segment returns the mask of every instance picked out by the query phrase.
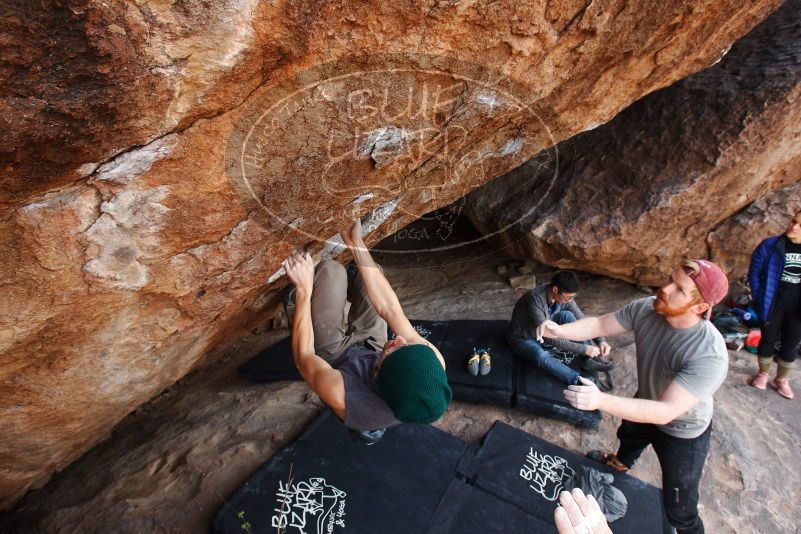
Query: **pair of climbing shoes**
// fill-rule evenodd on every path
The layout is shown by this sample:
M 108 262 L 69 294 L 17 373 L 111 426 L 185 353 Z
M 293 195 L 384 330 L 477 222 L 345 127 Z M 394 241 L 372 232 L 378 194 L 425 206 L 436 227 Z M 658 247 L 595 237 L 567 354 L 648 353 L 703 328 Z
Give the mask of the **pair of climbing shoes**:
M 491 369 L 491 356 L 488 349 L 474 348 L 473 351 L 468 359 L 467 366 L 468 373 L 472 376 L 484 376 L 490 373 Z

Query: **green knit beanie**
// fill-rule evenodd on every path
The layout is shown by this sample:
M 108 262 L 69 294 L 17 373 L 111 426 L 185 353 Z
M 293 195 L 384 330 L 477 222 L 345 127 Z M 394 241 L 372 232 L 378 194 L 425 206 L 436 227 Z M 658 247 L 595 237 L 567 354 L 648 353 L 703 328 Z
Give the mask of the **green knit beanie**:
M 398 348 L 385 358 L 379 369 L 377 380 L 378 393 L 392 410 L 396 418 L 401 421 L 426 424 L 437 420 L 444 414 L 452 398 L 452 392 L 448 384 L 445 370 L 434 352 L 429 346 L 421 344 L 410 344 Z

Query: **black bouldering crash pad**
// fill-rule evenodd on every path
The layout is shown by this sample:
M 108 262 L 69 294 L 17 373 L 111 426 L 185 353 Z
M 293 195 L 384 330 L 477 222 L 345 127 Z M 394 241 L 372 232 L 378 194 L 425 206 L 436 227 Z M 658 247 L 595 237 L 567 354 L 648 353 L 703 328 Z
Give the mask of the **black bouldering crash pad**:
M 439 348 L 441 345 L 443 340 L 446 336 L 450 326 L 451 321 L 410 320 L 411 323 L 419 335 L 434 345 Z M 388 338 L 390 339 L 394 338 L 394 334 L 391 329 L 388 328 Z
M 262 351 L 239 367 L 238 372 L 239 376 L 244 379 L 257 382 L 267 382 L 287 380 L 303 380 L 294 363 L 291 346 L 291 336 L 289 336 Z
M 539 368 L 535 363 L 519 358 L 516 377 L 515 404 L 518 408 L 551 418 L 566 421 L 575 425 L 593 428 L 597 427 L 602 419 L 602 414 L 598 411 L 586 411 L 575 408 L 565 399 L 564 394 L 567 385 Z M 586 376 L 596 377 L 598 373 L 591 373 L 579 370 L 581 358 L 577 356 L 569 361 L 568 365 Z M 556 352 L 563 357 L 564 353 Z
M 448 379 L 456 400 L 504 406 L 512 406 L 514 393 L 515 367 L 514 357 L 506 340 L 510 322 L 501 320 L 455 320 L 450 322 L 444 339 L 438 347 L 446 362 Z M 467 371 L 467 362 L 474 349 L 487 349 L 491 356 L 491 372 L 484 376 L 471 376 Z
M 433 517 L 426 534 L 486 534 L 490 533 L 507 534 L 543 534 L 556 533 L 556 529 L 552 520 L 546 521 L 522 510 L 460 479 L 453 479 Z
M 241 378 L 256 382 L 268 382 L 288 380 L 303 380 L 295 365 L 292 354 L 290 335 L 257 354 L 238 368 L 238 373 Z M 411 321 L 417 331 L 438 348 L 450 324 L 446 321 Z M 392 331 L 387 332 L 392 338 Z
M 459 465 L 458 472 L 477 488 L 494 496 L 546 521 L 551 521 L 558 496 L 566 480 L 572 477 L 578 466 L 585 465 L 614 475 L 614 486 L 621 490 L 628 500 L 628 508 L 625 516 L 610 525 L 615 534 L 634 533 L 670 533 L 671 529 L 664 515 L 660 490 L 629 475 L 617 472 L 608 467 L 573 453 L 501 422 L 496 422 L 485 437 L 480 448 L 467 450 Z
M 228 498 L 215 517 L 213 532 L 235 534 L 244 532 L 241 526 L 245 520 L 253 533 L 282 531 L 286 534 L 362 532 L 412 533 L 426 530 L 442 497 L 453 479 L 457 463 L 468 446 L 461 440 L 428 425 L 403 424 L 389 429 L 381 440 L 370 446 L 352 441 L 347 430 L 330 411 L 326 410 L 304 433 L 300 439 L 286 447 L 264 465 L 238 490 Z
M 670 531 L 662 510 L 660 490 L 625 474 L 621 474 L 505 424 L 496 421 L 479 446 L 472 446 L 429 425 L 404 424 L 391 428 L 379 442 L 369 446 L 352 441 L 347 430 L 328 409 L 300 437 L 265 463 L 245 484 L 226 500 L 216 515 L 212 529 L 214 533 L 240 534 L 246 521 L 252 533 L 268 532 L 330 534 L 373 532 L 413 534 L 473 534 L 525 532 L 554 533 L 553 514 L 558 494 L 567 477 L 581 464 L 614 474 L 615 484 L 628 499 L 627 515 L 610 525 L 616 534 L 665 533 Z
M 448 380 L 456 400 L 502 406 L 514 406 L 544 416 L 569 422 L 580 426 L 595 427 L 601 420 L 600 412 L 585 412 L 572 407 L 563 397 L 564 384 L 538 369 L 536 365 L 514 356 L 506 340 L 510 322 L 503 320 L 470 320 L 436 321 L 412 320 L 412 324 L 419 333 L 440 349 L 446 362 Z M 261 352 L 239 367 L 239 376 L 244 379 L 262 382 L 302 379 L 294 364 L 291 352 L 291 339 L 288 337 Z M 474 348 L 488 349 L 492 358 L 492 369 L 490 375 L 473 377 L 467 371 L 467 361 Z M 570 354 L 557 352 L 557 356 L 571 361 L 570 365 L 577 369 L 581 359 Z
M 511 406 L 513 401 L 514 387 L 514 358 L 505 339 L 509 325 L 507 321 L 461 320 L 441 321 L 411 320 L 412 324 L 418 333 L 439 349 L 446 363 L 446 372 L 455 400 L 504 406 Z M 467 371 L 467 362 L 474 349 L 485 348 L 491 353 L 492 370 L 489 375 L 473 377 Z M 389 329 L 389 338 L 395 335 Z

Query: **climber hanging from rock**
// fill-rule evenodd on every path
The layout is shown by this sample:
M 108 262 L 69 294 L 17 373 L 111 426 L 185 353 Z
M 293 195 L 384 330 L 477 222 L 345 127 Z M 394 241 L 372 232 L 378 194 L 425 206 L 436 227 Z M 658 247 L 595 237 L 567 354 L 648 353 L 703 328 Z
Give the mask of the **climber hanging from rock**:
M 283 264 L 295 287 L 295 309 L 292 324 L 292 350 L 295 363 L 306 382 L 349 428 L 354 439 L 369 444 L 375 443 L 388 427 L 404 422 L 431 423 L 443 415 L 453 397 L 445 372 L 445 362 L 438 349 L 418 334 L 405 315 L 397 297 L 379 266 L 374 262 L 363 240 L 361 221 L 341 233 L 344 242 L 354 255 L 356 267 L 348 272 L 340 263 L 326 259 L 315 265 L 308 253 L 293 253 Z M 396 335 L 392 340 L 387 340 L 387 324 Z M 352 303 L 346 321 L 345 312 L 346 299 Z

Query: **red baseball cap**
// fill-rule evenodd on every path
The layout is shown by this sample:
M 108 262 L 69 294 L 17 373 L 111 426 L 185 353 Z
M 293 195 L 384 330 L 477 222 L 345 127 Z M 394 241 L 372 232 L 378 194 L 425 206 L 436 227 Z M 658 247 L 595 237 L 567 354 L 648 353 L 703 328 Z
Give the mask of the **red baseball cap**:
M 710 305 L 710 309 L 726 297 L 729 290 L 729 283 L 726 275 L 721 268 L 711 261 L 700 259 L 696 259 L 685 262 L 683 266 L 689 269 L 688 276 L 693 280 L 705 302 Z

